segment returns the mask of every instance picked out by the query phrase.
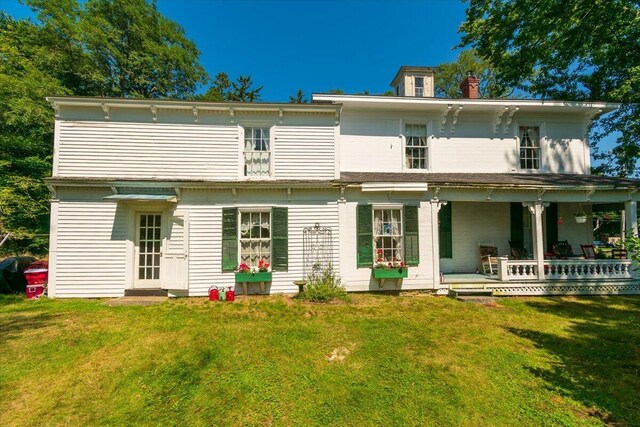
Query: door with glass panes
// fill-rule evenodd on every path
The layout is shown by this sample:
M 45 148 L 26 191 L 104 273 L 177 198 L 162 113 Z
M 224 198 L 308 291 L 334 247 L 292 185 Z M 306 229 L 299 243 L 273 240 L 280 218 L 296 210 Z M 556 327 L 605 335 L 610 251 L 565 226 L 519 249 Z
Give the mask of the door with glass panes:
M 162 212 L 138 212 L 136 216 L 135 266 L 135 272 L 134 287 L 139 288 L 158 288 L 161 286 L 162 236 Z

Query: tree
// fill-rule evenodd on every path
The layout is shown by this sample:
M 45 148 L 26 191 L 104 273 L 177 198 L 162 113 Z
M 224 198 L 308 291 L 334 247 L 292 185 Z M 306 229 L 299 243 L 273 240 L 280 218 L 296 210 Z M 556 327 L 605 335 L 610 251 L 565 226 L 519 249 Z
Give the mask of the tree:
M 196 96 L 195 99 L 203 101 L 218 102 L 228 101 L 243 102 L 252 102 L 260 100 L 260 92 L 263 87 L 253 87 L 253 83 L 250 76 L 239 76 L 235 82 L 231 81 L 226 73 L 222 72 L 217 74 L 210 87 L 204 94 Z
M 296 94 L 295 96 L 290 96 L 289 99 L 289 103 L 297 103 L 299 104 L 304 103 L 308 103 L 308 98 L 307 100 L 302 89 L 299 89 Z
M 187 38 L 182 27 L 159 13 L 155 0 L 89 0 L 81 4 L 74 0 L 25 0 L 35 11 L 44 28 L 56 35 L 76 53 L 82 68 L 80 75 L 86 79 L 86 88 L 89 93 L 102 96 L 157 98 L 184 98 L 193 94 L 199 84 L 206 84 L 207 74 L 198 61 L 199 52 L 194 43 Z
M 480 80 L 479 93 L 479 97 L 484 98 L 502 98 L 507 96 L 511 91 L 499 83 L 497 77 L 496 72 L 487 61 L 479 57 L 474 50 L 463 50 L 459 55 L 455 62 L 439 64 L 435 77 L 435 94 L 437 97 L 454 98 L 462 98 L 462 93 L 459 86 L 462 81 L 466 78 L 468 71 L 472 71 Z
M 192 95 L 199 84 L 205 82 L 206 74 L 198 62 L 198 51 L 179 26 L 160 15 L 154 3 L 141 0 L 90 0 L 80 3 L 76 0 L 25 0 L 37 13 L 38 21 L 15 20 L 0 11 L 0 236 L 10 232 L 14 237 L 0 249 L 4 253 L 19 252 L 46 253 L 49 218 L 49 192 L 42 178 L 51 175 L 53 128 L 53 111 L 44 98 L 48 95 L 95 95 L 136 97 L 140 96 L 185 98 Z
M 605 163 L 596 171 L 626 175 L 637 175 L 640 152 L 640 47 L 640 6 L 636 0 L 616 0 L 606 1 L 578 0 L 570 2 L 562 0 L 471 0 L 466 12 L 466 20 L 459 29 L 463 34 L 461 45 L 474 47 L 480 56 L 489 61 L 496 69 L 499 83 L 507 87 L 516 87 L 539 97 L 570 100 L 622 102 L 622 108 L 600 120 L 591 130 L 591 140 L 596 158 L 602 159 Z M 620 133 L 615 148 L 610 152 L 599 151 L 597 145 L 603 136 L 614 132 Z

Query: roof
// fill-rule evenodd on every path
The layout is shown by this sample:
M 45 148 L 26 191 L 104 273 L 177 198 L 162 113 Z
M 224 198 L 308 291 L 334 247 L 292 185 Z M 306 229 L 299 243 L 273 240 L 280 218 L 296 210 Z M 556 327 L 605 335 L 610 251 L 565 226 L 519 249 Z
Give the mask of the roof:
M 166 179 L 162 178 L 150 179 L 127 178 L 65 177 L 51 177 L 45 179 L 47 184 L 57 186 L 96 186 L 100 187 L 117 186 L 127 187 L 130 193 L 135 193 L 135 186 L 142 185 L 146 186 L 151 185 L 162 187 L 191 187 L 210 188 L 214 187 L 246 189 L 251 188 L 327 188 L 344 185 L 357 185 L 365 183 L 425 183 L 431 186 L 443 186 L 463 188 L 482 188 L 563 189 L 585 188 L 606 189 L 640 188 L 640 179 L 580 174 L 552 174 L 546 173 L 532 174 L 518 173 L 396 173 L 374 172 L 343 172 L 338 180 L 267 180 L 221 181 L 190 179 Z
M 376 182 L 397 183 L 421 182 L 433 185 L 438 185 L 458 187 L 509 187 L 532 188 L 574 188 L 578 187 L 589 188 L 640 188 L 640 179 L 623 178 L 581 174 L 554 174 L 542 173 L 538 174 L 510 173 L 501 174 L 491 173 L 395 173 L 373 172 L 343 172 L 340 177 L 341 183 L 356 184 Z
M 504 108 L 515 109 L 520 112 L 545 112 L 574 113 L 596 115 L 613 111 L 619 108 L 621 104 L 615 103 L 592 101 L 572 101 L 560 100 L 526 99 L 446 98 L 369 95 L 344 95 L 312 93 L 313 103 L 333 103 L 347 107 L 374 109 L 395 109 L 400 110 L 429 111 L 441 113 L 453 107 L 460 108 L 464 107 L 464 111 L 482 111 L 495 113 Z
M 437 67 L 423 66 L 408 66 L 404 65 L 406 66 L 401 66 L 389 86 L 395 86 L 398 80 L 402 74 L 410 72 L 425 73 L 434 73 L 437 71 Z
M 205 110 L 224 110 L 233 109 L 237 111 L 247 110 L 302 111 L 312 111 L 317 112 L 321 111 L 333 113 L 340 110 L 340 105 L 337 103 L 311 103 L 307 104 L 287 103 L 249 102 L 210 102 L 191 100 L 174 100 L 164 99 L 130 98 L 93 97 L 71 96 L 47 96 L 47 101 L 54 105 L 61 106 L 91 106 L 100 107 L 105 106 L 110 107 L 141 108 L 148 108 L 152 107 L 176 109 L 190 109 L 195 108 Z

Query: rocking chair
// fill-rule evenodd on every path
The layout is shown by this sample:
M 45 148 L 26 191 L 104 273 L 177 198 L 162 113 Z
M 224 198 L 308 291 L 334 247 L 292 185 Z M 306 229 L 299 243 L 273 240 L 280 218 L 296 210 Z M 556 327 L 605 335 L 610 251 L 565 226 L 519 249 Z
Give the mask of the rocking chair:
M 498 270 L 498 249 L 492 244 L 480 244 L 479 248 L 481 257 L 481 262 L 484 275 L 492 275 L 497 274 Z

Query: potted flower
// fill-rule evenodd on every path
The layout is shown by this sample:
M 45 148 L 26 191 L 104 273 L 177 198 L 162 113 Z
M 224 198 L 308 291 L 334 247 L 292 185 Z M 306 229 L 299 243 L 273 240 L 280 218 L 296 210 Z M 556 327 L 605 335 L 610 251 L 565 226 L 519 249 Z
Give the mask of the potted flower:
M 372 270 L 373 277 L 377 279 L 396 279 L 408 277 L 408 269 L 404 261 L 398 260 L 395 258 L 391 261 L 385 261 L 381 256 L 381 250 L 378 250 L 378 256 Z
M 247 283 L 268 282 L 272 282 L 272 274 L 270 270 L 270 264 L 261 260 L 259 263 L 257 268 L 251 268 L 247 263 L 241 263 L 238 267 L 235 274 L 235 279 L 236 283 Z

